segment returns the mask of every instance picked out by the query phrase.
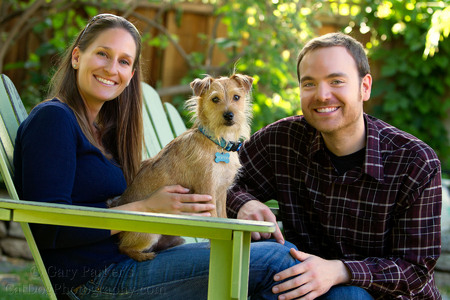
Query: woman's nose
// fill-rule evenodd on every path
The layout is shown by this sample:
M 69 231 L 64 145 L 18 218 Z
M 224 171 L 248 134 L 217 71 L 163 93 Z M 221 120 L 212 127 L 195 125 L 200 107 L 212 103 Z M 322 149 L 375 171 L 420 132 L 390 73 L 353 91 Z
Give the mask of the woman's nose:
M 105 64 L 104 69 L 105 71 L 110 74 L 116 74 L 117 72 L 117 62 L 114 60 L 110 60 Z

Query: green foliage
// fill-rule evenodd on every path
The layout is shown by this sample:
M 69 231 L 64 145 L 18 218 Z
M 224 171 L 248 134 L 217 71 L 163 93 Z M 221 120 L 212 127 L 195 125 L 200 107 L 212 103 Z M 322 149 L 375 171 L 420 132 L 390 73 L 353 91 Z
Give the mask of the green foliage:
M 23 62 L 6 65 L 3 70 L 22 68 L 26 70 L 29 75 L 23 85 L 25 88 L 20 91 L 21 97 L 28 110 L 47 97 L 48 90 L 48 85 L 51 75 L 54 71 L 53 68 L 55 61 L 66 49 L 78 32 L 84 27 L 86 20 L 97 13 L 97 9 L 93 7 L 83 5 L 83 1 L 74 2 L 73 6 L 69 6 L 65 3 L 61 2 L 56 4 L 51 11 L 46 13 L 42 19 L 33 27 L 33 31 L 39 39 L 40 45 L 34 53 L 31 53 L 27 61 Z M 27 4 L 22 1 L 17 1 L 24 10 L 33 5 L 34 0 Z
M 450 54 L 450 42 L 448 38 L 450 11 L 443 1 L 420 3 L 413 1 L 377 1 L 366 7 L 364 16 L 358 20 L 371 28 L 372 39 L 368 45 L 370 58 L 381 66 L 381 76 L 373 85 L 373 94 L 381 98 L 380 104 L 376 106 L 373 114 L 393 125 L 414 135 L 426 142 L 436 151 L 443 165 L 444 170 L 450 171 L 450 145 L 447 132 L 443 122 L 449 118 L 450 106 L 450 74 L 449 70 Z M 447 17 L 447 27 L 434 23 L 438 28 L 433 28 L 432 20 L 438 15 L 441 21 L 445 13 Z M 433 36 L 435 41 L 431 42 L 427 39 Z M 439 35 L 436 42 L 436 31 Z
M 372 64 L 381 66 L 380 77 L 373 85 L 373 96 L 378 104 L 371 113 L 399 128 L 416 135 L 434 148 L 442 161 L 444 169 L 450 170 L 450 149 L 448 137 L 443 121 L 448 120 L 450 97 L 449 53 L 450 15 L 449 1 L 386 0 L 366 1 L 315 1 L 308 5 L 302 0 L 273 0 L 265 1 L 243 0 L 203 0 L 214 7 L 214 13 L 228 29 L 227 37 L 210 37 L 203 35 L 199 36 L 206 46 L 204 51 L 186 54 L 192 68 L 182 83 L 187 84 L 194 78 L 206 73 L 213 75 L 223 75 L 234 70 L 254 77 L 253 106 L 254 112 L 253 131 L 288 115 L 301 114 L 299 91 L 296 75 L 296 55 L 305 42 L 316 35 L 316 30 L 320 25 L 321 16 L 343 16 L 350 20 L 344 31 L 348 33 L 357 30 L 364 34 L 369 32 L 372 38 L 366 45 Z M 84 25 L 87 19 L 100 12 L 108 9 L 123 14 L 131 11 L 129 5 L 117 0 L 95 2 L 66 0 L 50 2 L 52 6 L 32 28 L 41 39 L 39 48 L 24 62 L 17 62 L 7 65 L 4 69 L 25 69 L 29 75 L 20 94 L 29 108 L 46 97 L 46 89 L 55 59 L 65 48 Z M 176 37 L 160 31 L 154 37 L 144 33 L 144 43 L 163 49 L 177 41 Z M 217 73 L 208 64 L 210 47 L 217 47 L 227 55 L 228 61 L 219 66 Z M 178 3 L 191 1 L 185 0 L 168 0 L 161 3 L 163 7 L 172 7 L 176 9 L 176 23 L 182 27 L 183 12 Z M 28 8 L 36 1 L 11 1 L 13 10 L 21 11 Z M 173 100 L 182 109 L 185 96 Z M 162 22 L 157 18 L 153 22 Z
M 299 13 L 300 1 L 292 1 L 280 0 L 274 1 L 233 0 L 229 1 L 218 1 L 215 5 L 215 13 L 228 28 L 227 37 L 220 37 L 211 42 L 228 55 L 228 62 L 221 66 L 230 73 L 234 70 L 254 77 L 253 104 L 254 116 L 251 130 L 255 131 L 268 124 L 286 116 L 301 113 L 298 84 L 296 77 L 296 57 L 304 42 L 313 36 L 312 29 L 312 21 L 310 16 Z M 190 78 L 197 77 L 205 73 L 206 69 L 195 69 L 186 77 Z

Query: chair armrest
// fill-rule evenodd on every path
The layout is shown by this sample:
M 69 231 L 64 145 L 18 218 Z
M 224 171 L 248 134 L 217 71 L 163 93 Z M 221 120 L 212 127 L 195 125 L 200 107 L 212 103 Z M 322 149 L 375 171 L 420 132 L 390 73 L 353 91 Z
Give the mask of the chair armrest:
M 274 224 L 269 222 L 190 216 L 154 213 L 146 213 L 115 210 L 68 205 L 18 200 L 0 199 L 0 218 L 9 219 L 14 221 L 21 222 L 68 226 L 141 232 L 197 237 L 209 239 L 230 240 L 233 231 L 252 232 L 274 232 L 275 228 Z M 5 209 L 11 210 L 10 216 Z

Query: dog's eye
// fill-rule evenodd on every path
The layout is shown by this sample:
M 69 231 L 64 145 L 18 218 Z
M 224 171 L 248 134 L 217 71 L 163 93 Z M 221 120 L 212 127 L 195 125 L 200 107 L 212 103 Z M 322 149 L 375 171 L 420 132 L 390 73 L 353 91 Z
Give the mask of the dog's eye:
M 233 98 L 234 101 L 238 101 L 240 98 L 240 96 L 238 95 L 234 95 Z
M 217 97 L 213 97 L 215 98 L 212 98 L 212 102 L 217 103 L 221 100 Z

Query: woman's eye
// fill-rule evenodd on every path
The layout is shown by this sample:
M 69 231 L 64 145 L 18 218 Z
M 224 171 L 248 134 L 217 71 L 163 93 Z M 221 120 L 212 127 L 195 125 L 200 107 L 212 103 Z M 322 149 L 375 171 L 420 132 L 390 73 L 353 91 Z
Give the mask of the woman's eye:
M 221 100 L 217 97 L 213 97 L 215 98 L 212 98 L 212 102 L 217 103 Z
M 126 65 L 130 65 L 130 62 L 126 60 L 121 60 L 120 63 Z
M 106 57 L 107 56 L 105 52 L 101 51 L 100 50 L 97 54 L 100 56 L 102 56 Z
M 233 98 L 234 101 L 238 101 L 240 98 L 240 96 L 238 95 L 234 95 Z

